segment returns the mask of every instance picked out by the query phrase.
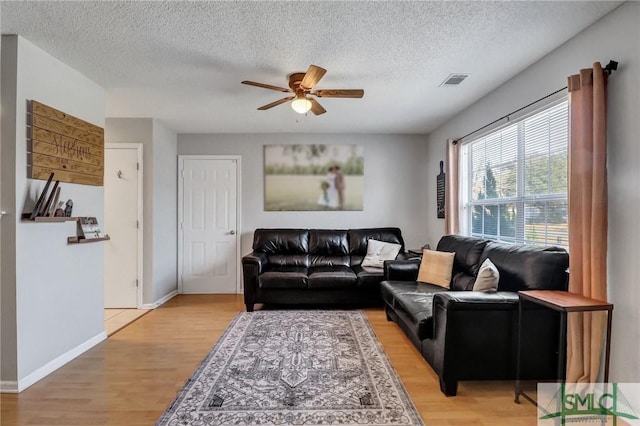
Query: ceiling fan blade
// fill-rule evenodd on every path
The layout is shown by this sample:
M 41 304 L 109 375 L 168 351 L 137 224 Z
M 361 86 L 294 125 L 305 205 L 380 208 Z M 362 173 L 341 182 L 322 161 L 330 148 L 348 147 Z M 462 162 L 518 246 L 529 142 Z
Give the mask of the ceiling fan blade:
M 360 89 L 343 90 L 337 89 L 338 90 L 330 89 L 324 89 L 322 90 L 318 90 L 310 94 L 320 97 L 350 98 L 362 98 L 364 94 L 364 90 Z
M 318 101 L 312 98 L 308 98 L 310 101 L 312 105 L 311 107 L 311 111 L 316 115 L 320 115 L 326 112 L 326 110 L 322 107 Z
M 290 97 L 286 97 L 271 103 L 258 108 L 256 109 L 261 110 L 266 110 L 274 107 L 294 99 L 295 97 L 296 96 L 292 96 Z
M 307 71 L 300 84 L 303 87 L 308 90 L 312 90 L 324 75 L 326 73 L 326 69 L 314 65 L 310 65 Z
M 292 92 L 292 90 L 288 88 L 285 88 L 266 84 L 250 81 L 243 81 L 240 83 L 248 85 L 267 89 L 274 90 L 287 93 L 288 92 Z

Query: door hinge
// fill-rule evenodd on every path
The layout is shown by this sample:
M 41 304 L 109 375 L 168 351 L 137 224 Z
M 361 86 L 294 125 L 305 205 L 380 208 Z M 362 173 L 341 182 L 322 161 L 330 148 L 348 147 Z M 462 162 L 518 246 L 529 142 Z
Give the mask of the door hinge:
M 136 287 L 140 286 L 139 285 L 139 281 L 140 280 L 136 279 Z
M 139 222 L 137 219 L 136 224 L 136 228 L 139 229 Z
M 184 179 L 184 169 L 181 169 L 180 172 L 180 177 Z
M 138 161 L 136 164 L 136 169 L 139 170 L 140 170 L 140 164 Z

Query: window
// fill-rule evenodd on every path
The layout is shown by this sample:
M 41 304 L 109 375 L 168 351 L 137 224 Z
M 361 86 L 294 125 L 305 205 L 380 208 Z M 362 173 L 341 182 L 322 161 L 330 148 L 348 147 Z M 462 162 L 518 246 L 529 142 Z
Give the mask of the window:
M 461 224 L 465 234 L 500 241 L 541 245 L 555 245 L 568 247 L 568 102 L 565 100 L 547 107 L 543 110 L 466 144 L 462 148 L 462 204 Z

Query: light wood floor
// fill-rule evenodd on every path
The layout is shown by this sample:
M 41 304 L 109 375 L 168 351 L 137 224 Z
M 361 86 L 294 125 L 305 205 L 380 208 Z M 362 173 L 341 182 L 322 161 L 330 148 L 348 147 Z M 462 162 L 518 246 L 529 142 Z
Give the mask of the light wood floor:
M 208 352 L 235 315 L 244 308 L 240 295 L 214 295 L 208 296 L 180 295 L 141 318 L 89 351 L 19 394 L 4 394 L 0 396 L 1 410 L 0 424 L 4 426 L 41 425 L 59 425 L 72 426 L 109 425 L 120 426 L 153 425 L 172 401 L 179 390 Z M 367 314 L 376 333 L 427 426 L 448 425 L 536 425 L 536 411 L 530 403 L 513 404 L 513 382 L 460 382 L 457 396 L 447 398 L 441 394 L 436 376 L 414 347 L 394 323 L 387 322 L 383 309 L 367 309 Z
M 104 325 L 107 336 L 111 336 L 144 315 L 150 312 L 150 310 L 136 309 L 104 309 Z

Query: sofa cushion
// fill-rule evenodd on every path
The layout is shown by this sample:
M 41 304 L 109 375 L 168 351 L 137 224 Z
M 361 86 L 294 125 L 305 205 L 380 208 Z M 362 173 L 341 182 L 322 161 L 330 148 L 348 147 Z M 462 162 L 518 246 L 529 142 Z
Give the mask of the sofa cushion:
M 406 324 L 412 328 L 412 332 L 421 340 L 433 337 L 433 298 L 436 293 L 447 292 L 443 288 L 435 285 L 427 284 L 414 281 L 383 281 L 380 286 L 382 297 L 386 304 L 393 308 L 396 313 L 404 317 Z
M 450 287 L 451 291 L 472 291 L 475 281 L 476 277 L 467 274 L 463 272 L 459 272 L 453 275 Z
M 340 266 L 349 267 L 350 260 L 348 256 L 331 256 L 315 255 L 311 254 L 313 255 L 309 255 L 309 267 L 329 266 Z
M 383 269 L 367 267 L 363 267 L 362 265 L 357 265 L 352 268 L 357 277 L 357 286 L 360 287 L 370 288 L 374 291 L 378 291 L 377 288 L 379 284 L 384 278 L 384 273 Z
M 308 268 L 310 263 L 308 255 L 304 254 L 273 254 L 271 255 L 267 255 L 268 263 L 269 265 L 282 267 L 287 266 L 291 266 Z
M 264 289 L 271 288 L 276 289 L 299 288 L 308 288 L 308 270 L 306 267 L 294 266 L 278 266 L 268 265 L 263 272 L 263 273 L 258 276 L 258 283 L 259 287 Z
M 500 275 L 498 269 L 492 262 L 489 258 L 485 259 L 480 267 L 479 271 L 473 286 L 473 291 L 492 292 L 497 291 L 499 280 Z
M 353 270 L 346 266 L 318 266 L 316 267 L 310 267 L 308 273 L 308 288 L 313 289 L 330 289 L 355 288 L 357 277 Z
M 395 260 L 402 247 L 400 244 L 391 243 L 380 241 L 373 239 L 368 239 L 367 253 L 361 264 L 362 266 L 369 267 L 383 268 L 383 264 L 385 260 Z
M 465 276 L 475 277 L 477 275 L 481 261 L 480 259 L 487 242 L 486 240 L 482 240 L 474 237 L 468 237 L 457 235 L 446 235 L 441 238 L 437 246 L 437 251 L 452 252 L 456 253 L 454 260 L 453 271 L 452 275 L 454 278 L 451 284 L 451 290 L 470 290 L 469 283 Z M 465 275 L 458 275 L 461 273 Z
M 309 263 L 310 267 L 321 266 L 349 266 L 350 259 L 348 253 L 347 230 L 309 230 Z
M 348 256 L 349 252 L 348 249 L 347 230 L 317 230 L 313 229 L 309 231 L 309 253 L 318 255 L 331 256 Z
M 547 289 L 552 290 L 566 290 L 568 277 L 566 271 L 569 266 L 569 256 L 565 249 L 554 247 L 537 247 L 530 245 L 515 245 L 491 241 L 487 243 L 481 257 L 482 262 L 489 256 L 500 272 L 498 291 L 511 291 Z
M 348 231 L 349 249 L 349 254 L 351 258 L 351 267 L 361 264 L 367 252 L 368 240 L 371 239 L 398 244 L 402 247 L 401 251 L 404 251 L 404 242 L 399 228 L 370 228 L 366 229 L 352 229 Z
M 424 250 L 423 255 L 419 269 L 417 281 L 437 285 L 448 289 L 450 286 L 455 253 L 444 252 L 428 250 Z
M 309 231 L 305 229 L 256 229 L 254 233 L 253 250 L 259 252 L 263 252 L 269 254 L 277 254 L 281 255 L 290 254 L 307 254 L 309 250 Z

